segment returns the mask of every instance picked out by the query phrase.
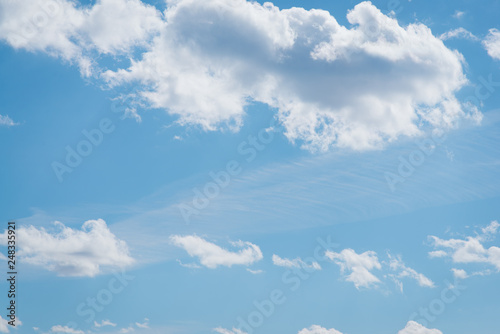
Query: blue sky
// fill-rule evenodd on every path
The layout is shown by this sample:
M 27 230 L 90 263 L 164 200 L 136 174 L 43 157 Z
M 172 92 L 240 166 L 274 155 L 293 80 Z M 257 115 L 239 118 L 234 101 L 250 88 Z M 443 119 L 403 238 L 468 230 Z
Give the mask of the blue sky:
M 500 250 L 499 132 L 500 128 L 500 1 L 473 3 L 466 1 L 302 1 L 250 2 L 243 0 L 102 0 L 98 1 L 34 0 L 19 2 L 0 0 L 0 146 L 1 166 L 0 221 L 16 221 L 18 241 L 18 326 L 12 328 L 1 313 L 0 333 L 68 333 L 371 334 L 498 334 Z M 5 232 L 1 252 L 7 253 Z M 2 306 L 9 302 L 3 293 Z

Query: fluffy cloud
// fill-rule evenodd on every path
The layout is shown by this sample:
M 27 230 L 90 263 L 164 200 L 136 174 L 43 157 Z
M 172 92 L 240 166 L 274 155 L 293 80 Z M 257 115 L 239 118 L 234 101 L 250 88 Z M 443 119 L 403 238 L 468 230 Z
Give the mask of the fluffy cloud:
M 13 327 L 7 323 L 11 320 L 8 320 L 1 317 L 3 316 L 0 316 L 0 333 L 9 333 L 10 331 L 10 329 L 18 329 L 19 326 L 22 326 L 23 324 L 19 319 L 16 315 L 16 325 L 17 327 Z
M 434 329 L 429 329 L 418 323 L 414 321 L 409 321 L 404 329 L 400 330 L 397 334 L 443 334 L 440 330 Z
M 318 262 L 312 260 L 309 264 L 305 262 L 299 257 L 292 260 L 286 258 L 282 258 L 275 254 L 273 254 L 272 259 L 274 265 L 283 267 L 292 268 L 308 268 L 317 270 L 321 270 L 321 267 Z
M 2 316 L 0 316 L 0 333 L 9 333 L 9 327 L 8 322 L 7 320 L 2 318 Z
M 153 7 L 145 4 L 138 0 L 100 0 L 92 7 L 77 7 L 73 1 L 63 0 L 27 0 L 22 2 L 6 0 L 0 0 L 0 37 L 16 49 L 24 49 L 34 52 L 40 51 L 78 65 L 83 76 L 88 76 L 92 75 L 92 67 L 98 54 L 112 54 L 129 53 L 134 46 L 146 46 L 151 36 L 155 34 L 165 24 L 161 19 L 161 14 Z
M 124 241 L 118 239 L 108 228 L 104 220 L 90 220 L 84 223 L 81 230 L 72 229 L 59 222 L 55 222 L 56 231 L 50 232 L 43 228 L 37 228 L 33 226 L 25 227 L 20 227 L 17 231 L 19 250 L 18 254 L 24 262 L 43 267 L 54 272 L 61 276 L 94 276 L 101 273 L 103 269 L 123 268 L 132 264 L 134 260 L 130 257 L 127 245 Z M 0 237 L 1 244 L 6 245 L 7 241 L 6 231 Z
M 54 326 L 50 329 L 51 333 L 56 333 L 75 334 L 85 334 L 82 330 L 78 330 L 71 328 L 67 326 L 55 325 L 57 326 Z
M 88 45 L 95 47 L 100 53 L 107 54 L 112 54 L 129 53 L 133 47 L 140 46 L 147 47 L 152 37 L 159 32 L 165 23 L 161 18 L 161 14 L 155 8 L 144 3 L 138 0 L 100 0 L 89 10 L 85 11 L 86 16 L 84 24 L 80 27 L 82 35 L 86 37 Z
M 170 2 L 165 15 L 169 25 L 154 42 L 151 51 L 147 52 L 128 69 L 105 73 L 105 77 L 112 86 L 128 82 L 138 82 L 153 88 L 143 92 L 143 96 L 155 107 L 168 109 L 170 113 L 179 115 L 181 123 L 198 124 L 208 130 L 217 129 L 222 122 L 236 129 L 241 123 L 245 105 L 252 100 L 265 103 L 276 109 L 290 141 L 301 140 L 308 148 L 325 150 L 332 146 L 366 149 L 377 147 L 402 135 L 412 136 L 420 134 L 422 123 L 442 128 L 452 127 L 466 113 L 453 94 L 466 83 L 462 68 L 462 56 L 448 49 L 422 23 L 401 27 L 395 19 L 385 16 L 369 2 L 360 3 L 347 15 L 351 28 L 342 26 L 326 11 L 296 8 L 281 10 L 269 3 L 262 5 L 245 1 L 203 1 L 183 0 Z
M 77 33 L 78 26 L 82 24 L 84 20 L 84 16 L 83 11 L 76 9 L 73 2 L 62 0 L 54 0 L 50 1 L 40 0 L 30 0 L 21 2 L 4 0 L 0 2 L 0 38 L 4 40 L 16 49 L 25 49 L 32 52 L 41 51 L 68 61 L 75 61 L 80 64 L 82 69 L 87 68 L 90 63 L 89 59 L 83 57 L 81 49 L 74 43 L 73 39 Z
M 345 249 L 338 253 L 328 251 L 324 254 L 340 266 L 342 273 L 348 272 L 349 273 L 346 277 L 346 281 L 353 282 L 356 288 L 365 287 L 369 287 L 381 281 L 371 272 L 372 269 L 381 269 L 381 265 L 378 259 L 376 252 L 372 251 L 367 251 L 361 254 L 357 254 L 353 249 Z
M 460 269 L 452 268 L 451 270 L 455 278 L 461 279 L 465 279 L 465 278 L 469 277 L 466 271 L 462 269 Z
M 311 327 L 303 329 L 297 333 L 300 334 L 342 334 L 342 333 L 332 328 L 333 329 L 327 329 L 317 325 L 312 325 Z
M 206 130 L 238 129 L 242 124 L 246 106 L 255 101 L 264 103 L 275 109 L 290 141 L 298 141 L 311 150 L 326 150 L 332 147 L 350 148 L 359 150 L 378 148 L 403 136 L 416 136 L 429 129 L 447 129 L 457 126 L 462 119 L 480 120 L 478 110 L 462 105 L 454 95 L 467 81 L 463 73 L 462 56 L 446 47 L 424 24 L 416 23 L 403 27 L 393 18 L 384 15 L 369 2 L 362 2 L 346 14 L 350 26 L 342 26 L 328 11 L 294 8 L 281 10 L 270 3 L 261 4 L 242 0 L 167 0 L 164 13 L 137 0 L 101 0 L 92 6 L 78 7 L 69 0 L 36 0 L 18 1 L 0 0 L 0 37 L 15 48 L 44 52 L 78 64 L 83 75 L 97 74 L 111 86 L 133 83 L 140 87 L 136 94 L 150 107 L 161 108 L 178 117 L 179 124 L 197 125 Z M 121 61 L 113 65 L 113 70 L 99 69 L 102 54 L 130 57 L 132 63 L 126 68 L 120 68 Z
M 500 31 L 496 29 L 491 29 L 490 28 L 489 33 L 483 42 L 483 44 L 485 47 L 488 53 L 492 58 L 500 60 Z
M 0 126 L 6 126 L 8 127 L 18 125 L 18 124 L 13 121 L 8 115 L 2 116 L 4 115 L 0 115 Z
M 489 264 L 495 267 L 497 271 L 500 271 L 500 248 L 495 246 L 485 248 L 484 244 L 492 240 L 498 232 L 500 225 L 497 221 L 493 221 L 486 227 L 481 229 L 481 233 L 474 236 L 468 236 L 463 239 L 451 239 L 445 240 L 435 236 L 429 236 L 430 241 L 435 248 L 439 248 L 439 254 L 435 251 L 430 253 L 431 257 L 436 257 L 437 253 L 440 257 L 450 257 L 454 263 L 461 263 L 465 264 L 470 263 L 484 263 Z M 457 275 L 465 276 L 461 272 Z
M 220 334 L 247 334 L 247 333 L 242 331 L 242 330 L 235 328 L 234 328 L 231 330 L 226 329 L 221 327 L 216 327 L 218 328 L 214 328 L 213 331 Z
M 170 237 L 171 242 L 175 245 L 184 249 L 190 256 L 199 258 L 200 264 L 212 269 L 222 266 L 230 267 L 233 265 L 250 265 L 264 258 L 259 247 L 249 242 L 244 242 L 240 241 L 231 243 L 232 247 L 242 248 L 237 251 L 230 251 L 195 235 L 189 236 L 183 236 L 175 235 Z
M 428 329 L 420 324 L 414 321 L 409 321 L 404 329 L 400 330 L 397 334 L 443 334 L 442 332 L 436 329 Z M 314 325 L 309 328 L 300 330 L 297 334 L 343 334 L 335 329 L 327 329 L 317 325 Z M 222 331 L 221 334 L 233 334 L 230 332 L 224 333 Z M 240 333 L 235 333 L 238 334 Z

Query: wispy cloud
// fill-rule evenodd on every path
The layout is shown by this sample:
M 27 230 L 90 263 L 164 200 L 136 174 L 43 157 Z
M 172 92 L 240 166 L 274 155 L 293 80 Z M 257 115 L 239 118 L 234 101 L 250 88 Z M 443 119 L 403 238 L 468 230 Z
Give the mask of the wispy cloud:
M 255 275 L 264 273 L 264 271 L 259 269 L 260 270 L 253 270 L 249 268 L 247 268 L 247 271 L 250 272 L 250 273 Z
M 275 254 L 273 254 L 272 259 L 274 265 L 283 267 L 292 268 L 308 268 L 317 270 L 321 270 L 321 267 L 317 261 L 311 261 L 311 263 L 307 263 L 304 261 L 299 257 L 291 260 L 286 258 L 282 258 L 279 256 Z
M 391 270 L 395 272 L 395 274 L 389 274 L 389 276 L 393 278 L 398 285 L 402 289 L 403 286 L 399 279 L 406 278 L 410 278 L 415 280 L 420 286 L 425 287 L 431 288 L 435 287 L 434 282 L 424 275 L 409 267 L 405 264 L 400 256 L 394 256 L 388 253 L 389 261 L 389 266 Z
M 135 330 L 136 329 L 132 326 L 128 326 L 130 327 L 121 328 L 119 331 L 119 333 L 124 333 L 122 334 L 134 332 Z
M 95 321 L 94 320 L 94 325 L 97 329 L 98 328 L 106 326 L 116 327 L 117 325 L 117 324 L 112 322 L 109 320 L 103 320 L 99 323 Z
M 454 18 L 459 19 L 463 18 L 466 13 L 463 11 L 456 10 L 454 14 L 453 15 Z
M 191 269 L 198 269 L 202 267 L 195 263 L 183 263 L 181 260 L 177 259 L 177 263 L 178 262 L 180 266 Z
M 453 29 L 442 34 L 438 37 L 442 40 L 457 39 L 465 39 L 475 41 L 479 41 L 479 38 L 477 37 L 469 31 L 463 28 L 464 27 L 458 27 L 460 28 Z
M 15 122 L 7 115 L 0 115 L 0 126 L 5 126 L 9 127 L 14 126 L 19 124 Z
M 139 328 L 145 329 L 149 329 L 149 319 L 147 318 L 145 318 L 143 323 L 136 322 L 135 325 Z
M 500 139 L 497 127 L 499 123 L 493 117 L 496 112 L 487 113 L 483 127 L 465 129 L 448 136 L 446 143 L 436 146 L 432 154 L 425 157 L 425 162 L 392 193 L 384 178 L 384 172 L 398 172 L 399 159 L 419 150 L 426 137 L 395 146 L 391 150 L 354 155 L 345 153 L 295 158 L 290 161 L 258 166 L 244 166 L 244 172 L 233 180 L 199 215 L 193 216 L 192 224 L 200 234 L 219 236 L 238 236 L 244 233 L 273 233 L 328 224 L 348 223 L 406 213 L 418 209 L 491 198 L 500 195 L 500 179 L 495 177 L 500 171 L 500 147 L 496 144 Z M 177 257 L 172 250 L 171 244 L 165 242 L 163 235 L 182 235 L 186 233 L 186 225 L 178 209 L 178 203 L 189 203 L 193 199 L 192 188 L 203 187 L 208 177 L 208 171 L 188 179 L 179 180 L 136 202 L 129 203 L 123 207 L 104 207 L 100 205 L 87 208 L 71 208 L 65 215 L 86 218 L 87 210 L 112 211 L 119 217 L 113 225 L 113 232 L 133 249 L 135 257 L 141 257 L 142 262 L 174 261 Z M 48 221 L 53 212 L 22 219 L 25 223 L 34 224 L 38 221 Z M 447 158 L 444 146 L 459 153 L 461 158 L 452 162 Z
M 369 251 L 359 254 L 352 249 L 345 249 L 338 253 L 327 251 L 324 255 L 340 266 L 341 273 L 345 275 L 344 280 L 354 283 L 357 289 L 362 288 L 373 288 L 379 286 L 382 282 L 381 278 L 391 279 L 397 285 L 401 292 L 403 292 L 403 286 L 402 279 L 412 279 L 416 281 L 419 286 L 430 288 L 436 287 L 434 282 L 424 275 L 418 272 L 404 263 L 400 255 L 396 256 L 387 253 L 387 260 L 380 261 L 376 251 Z M 376 271 L 380 274 L 377 276 L 373 271 Z

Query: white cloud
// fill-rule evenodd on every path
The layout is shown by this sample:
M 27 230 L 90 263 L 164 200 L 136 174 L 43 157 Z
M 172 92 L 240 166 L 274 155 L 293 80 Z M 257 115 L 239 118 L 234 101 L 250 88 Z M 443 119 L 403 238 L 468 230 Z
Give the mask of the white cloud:
M 445 251 L 441 250 L 436 250 L 438 251 L 433 251 L 429 252 L 429 256 L 432 258 L 436 258 L 445 257 L 447 256 L 447 253 Z
M 214 269 L 220 266 L 244 265 L 248 266 L 264 258 L 259 247 L 249 242 L 244 242 L 240 241 L 231 243 L 233 247 L 242 248 L 237 251 L 230 251 L 195 235 L 185 236 L 174 235 L 170 237 L 171 242 L 175 245 L 184 249 L 190 256 L 199 258 L 200 263 L 208 268 Z
M 216 327 L 218 328 L 214 328 L 213 331 L 218 333 L 221 334 L 248 334 L 240 329 L 234 328 L 231 330 L 220 327 Z
M 68 61 L 74 61 L 81 65 L 82 69 L 88 67 L 90 60 L 82 55 L 82 51 L 73 41 L 79 27 L 84 21 L 84 13 L 76 8 L 73 2 L 62 0 L 53 0 L 49 1 L 41 0 L 29 0 L 21 2 L 4 0 L 0 2 L 0 38 L 4 40 L 16 49 L 25 49 L 32 52 L 41 51 Z M 86 71 L 82 70 L 82 74 Z
M 78 65 L 83 76 L 88 76 L 92 74 L 96 54 L 117 54 L 129 52 L 135 46 L 145 46 L 151 37 L 165 24 L 161 19 L 161 14 L 153 7 L 145 4 L 138 0 L 100 0 L 91 7 L 77 7 L 75 2 L 66 0 L 27 0 L 22 2 L 3 0 L 0 3 L 0 37 L 13 47 L 17 49 L 25 49 L 32 52 L 41 51 L 53 56 Z
M 452 127 L 465 113 L 453 94 L 466 83 L 462 68 L 462 56 L 446 48 L 424 25 L 414 24 L 405 28 L 398 25 L 397 21 L 384 15 L 367 1 L 358 5 L 346 15 L 353 28 L 342 27 L 327 11 L 296 8 L 281 10 L 268 3 L 264 5 L 242 1 L 202 1 L 183 0 L 172 2 L 165 15 L 170 24 L 155 41 L 150 51 L 128 69 L 104 73 L 111 86 L 134 81 L 155 87 L 145 91 L 143 95 L 155 107 L 168 109 L 170 113 L 179 115 L 181 124 L 198 124 L 208 130 L 215 130 L 225 123 L 234 128 L 240 127 L 245 105 L 252 100 L 263 102 L 279 110 L 279 116 L 286 129 L 286 135 L 291 141 L 302 140 L 307 148 L 325 150 L 332 146 L 360 149 L 374 148 L 403 135 L 419 135 L 421 122 L 444 128 Z
M 400 330 L 397 334 L 443 334 L 442 332 L 436 329 L 429 329 L 418 323 L 414 321 L 409 321 L 404 329 Z
M 126 71 L 107 72 L 105 76 L 111 84 L 134 81 L 154 85 L 143 94 L 155 107 L 166 108 L 172 113 L 180 116 L 180 123 L 196 123 L 209 130 L 217 129 L 220 123 L 230 122 L 235 129 L 240 125 L 245 105 L 251 100 L 263 102 L 279 110 L 279 116 L 286 129 L 286 134 L 291 141 L 302 140 L 308 148 L 325 150 L 332 145 L 360 149 L 379 147 L 385 142 L 403 135 L 415 136 L 420 132 L 419 123 L 423 121 L 438 127 L 452 127 L 464 112 L 452 94 L 466 82 L 462 71 L 461 56 L 445 47 L 424 25 L 416 24 L 404 28 L 399 26 L 396 20 L 385 16 L 367 1 L 358 5 L 346 15 L 353 28 L 342 27 L 327 11 L 314 10 L 309 11 L 299 8 L 280 10 L 270 4 L 264 5 L 242 1 L 184 1 L 174 1 L 165 15 L 170 24 L 143 59 L 135 63 Z M 445 63 L 445 67 L 432 64 Z
M 200 266 L 195 263 L 188 263 L 186 264 L 181 261 L 178 258 L 177 261 L 182 267 L 193 269 L 198 269 L 202 267 Z
M 137 322 L 135 323 L 138 328 L 148 329 L 149 327 L 149 319 L 147 318 L 145 318 L 143 323 L 139 323 Z
M 24 262 L 43 267 L 56 272 L 61 276 L 94 276 L 100 273 L 105 269 L 123 268 L 132 264 L 134 260 L 130 257 L 127 245 L 124 241 L 118 239 L 108 228 L 104 220 L 100 219 L 86 221 L 82 226 L 81 230 L 72 229 L 59 222 L 55 223 L 57 231 L 51 232 L 43 228 L 37 228 L 33 226 L 19 228 L 17 232 L 19 241 L 18 242 L 20 249 L 18 254 Z M 0 237 L 0 243 L 5 245 L 7 240 L 5 231 Z
M 429 329 L 418 323 L 414 321 L 409 321 L 404 329 L 400 330 L 397 334 L 443 334 L 442 332 L 436 329 Z M 342 334 L 341 332 L 334 329 L 327 329 L 322 327 L 318 325 L 312 325 L 311 327 L 300 330 L 297 334 Z M 220 332 L 218 333 L 225 334 L 233 334 L 233 332 Z M 238 332 L 234 334 L 239 334 Z
M 17 316 L 15 321 L 16 327 L 13 327 L 7 323 L 11 320 L 8 320 L 1 317 L 3 316 L 0 316 L 0 333 L 7 333 L 11 332 L 8 330 L 13 329 L 18 329 L 18 327 L 22 325 L 22 323 Z
M 500 272 L 500 248 L 495 246 L 485 248 L 484 243 L 491 241 L 498 232 L 499 222 L 493 221 L 486 227 L 481 229 L 482 233 L 475 236 L 468 236 L 463 239 L 450 239 L 446 240 L 433 236 L 429 236 L 433 246 L 436 248 L 441 248 L 440 252 L 445 252 L 446 256 L 451 257 L 453 263 L 484 263 L 492 265 Z
M 392 280 L 397 286 L 402 293 L 403 291 L 403 284 L 400 280 L 407 278 L 415 280 L 419 286 L 424 287 L 431 288 L 435 287 L 434 282 L 423 274 L 418 272 L 414 269 L 407 266 L 403 261 L 400 255 L 394 256 L 387 252 L 387 260 L 380 262 L 376 251 L 367 251 L 361 254 L 357 254 L 353 249 L 344 249 L 339 254 L 328 250 L 324 255 L 340 266 L 342 274 L 347 274 L 344 280 L 353 282 L 356 288 L 364 287 L 366 288 L 377 287 L 378 283 L 382 283 L 381 279 L 375 275 L 372 271 L 376 269 L 381 270 L 381 274 L 384 273 L 383 278 Z
M 314 261 L 311 261 L 311 263 L 307 263 L 304 261 L 299 257 L 292 260 L 286 258 L 282 258 L 275 254 L 273 254 L 272 259 L 274 265 L 283 267 L 292 268 L 308 268 L 317 270 L 321 270 L 321 267 L 318 262 Z
M 312 325 L 311 327 L 303 329 L 298 332 L 298 334 L 342 334 L 341 332 L 334 329 L 327 329 L 317 325 Z
M 247 268 L 247 271 L 254 275 L 261 274 L 265 271 L 262 270 L 253 270 L 249 268 Z
M 146 47 L 154 35 L 159 32 L 165 23 L 161 18 L 161 14 L 152 6 L 150 6 L 138 0 L 99 0 L 91 9 L 87 11 L 85 21 L 81 28 L 81 33 L 88 38 L 88 43 L 98 49 L 100 53 L 108 54 L 127 53 L 135 46 L 141 46 Z
M 350 273 L 346 277 L 346 281 L 353 282 L 356 288 L 365 287 L 369 287 L 380 282 L 380 281 L 375 275 L 371 273 L 371 270 L 376 269 L 381 269 L 381 265 L 378 260 L 376 252 L 372 251 L 367 251 L 361 254 L 357 254 L 353 249 L 345 249 L 338 253 L 327 251 L 325 255 L 339 265 L 343 274 L 346 272 Z
M 489 225 L 483 228 L 481 228 L 482 234 L 480 237 L 482 241 L 488 241 L 495 236 L 498 232 L 500 225 L 497 221 L 492 221 Z
M 4 115 L 0 115 L 0 126 L 6 126 L 8 127 L 18 125 L 18 123 L 15 123 L 8 115 L 2 116 Z
M 457 100 L 455 94 L 467 81 L 463 72 L 463 58 L 458 52 L 448 49 L 425 25 L 418 23 L 403 27 L 393 18 L 384 15 L 369 2 L 362 2 L 346 14 L 350 26 L 342 26 L 328 11 L 297 8 L 281 10 L 270 3 L 261 4 L 242 0 L 168 0 L 164 13 L 137 0 L 101 0 L 89 7 L 78 7 L 69 0 L 35 0 L 17 1 L 0 0 L 0 37 L 14 48 L 45 52 L 78 65 L 84 76 L 99 75 L 112 87 L 133 82 L 141 85 L 140 95 L 151 107 L 162 108 L 179 117 L 179 124 L 197 125 L 206 130 L 237 129 L 242 125 L 246 106 L 256 100 L 276 109 L 289 141 L 298 141 L 311 150 L 327 150 L 333 146 L 358 150 L 378 148 L 403 136 L 416 136 L 429 129 L 447 129 L 456 127 L 462 119 L 480 120 L 477 109 L 469 110 Z M 121 69 L 121 62 L 114 62 L 112 71 L 99 64 L 102 54 L 131 58 L 130 66 Z
M 81 330 L 78 330 L 71 328 L 67 326 L 55 325 L 57 326 L 54 326 L 50 329 L 52 333 L 58 333 L 75 334 L 83 334 L 85 333 Z
M 456 10 L 453 16 L 453 17 L 457 19 L 461 19 L 465 14 L 465 12 L 457 10 Z
M 129 328 L 124 328 L 120 329 L 119 333 L 129 333 L 135 331 L 135 329 L 131 326 L 127 327 Z
M 2 316 L 0 316 L 0 333 L 9 333 L 9 327 L 8 322 L 7 320 L 2 318 Z
M 435 283 L 424 275 L 405 265 L 400 256 L 395 257 L 388 254 L 389 260 L 390 260 L 389 265 L 391 270 L 397 272 L 393 277 L 394 279 L 407 277 L 416 280 L 419 285 L 423 287 L 427 287 L 431 288 L 435 287 Z M 399 284 L 401 288 L 402 290 L 402 284 Z
M 490 28 L 489 33 L 483 42 L 483 44 L 486 49 L 488 53 L 492 58 L 500 60 L 500 31 L 497 29 L 491 29 Z
M 115 327 L 118 325 L 115 323 L 113 323 L 109 320 L 103 320 L 99 323 L 95 321 L 94 322 L 94 326 L 98 328 L 106 326 L 110 326 Z
M 468 277 L 469 277 L 466 271 L 462 269 L 460 269 L 452 268 L 451 270 L 455 278 L 464 279 Z
M 453 29 L 442 34 L 438 37 L 442 40 L 455 39 L 466 39 L 474 41 L 480 40 L 476 36 L 469 31 L 463 28 L 464 27 L 458 27 L 460 28 Z

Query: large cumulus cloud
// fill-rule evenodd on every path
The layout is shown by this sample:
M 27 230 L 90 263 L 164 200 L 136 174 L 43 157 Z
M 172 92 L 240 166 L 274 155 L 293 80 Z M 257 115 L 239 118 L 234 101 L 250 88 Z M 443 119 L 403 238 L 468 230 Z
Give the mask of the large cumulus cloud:
M 29 38 L 19 38 L 16 33 L 30 17 L 21 10 L 24 5 L 8 0 L 0 0 L 5 19 L 0 26 L 0 37 L 16 48 L 48 52 L 78 64 L 83 74 L 97 76 L 113 87 L 132 84 L 140 88 L 135 92 L 149 107 L 160 108 L 177 117 L 180 124 L 198 126 L 207 131 L 229 129 L 236 131 L 241 127 L 248 105 L 253 102 L 262 102 L 275 110 L 289 140 L 312 150 L 326 150 L 336 147 L 360 150 L 378 148 L 401 137 L 418 135 L 427 130 L 445 130 L 455 127 L 464 119 L 480 120 L 480 115 L 476 109 L 457 100 L 454 94 L 468 82 L 463 72 L 463 55 L 446 47 L 425 25 L 417 23 L 402 27 L 396 19 L 383 14 L 369 2 L 362 2 L 347 13 L 348 26 L 342 26 L 328 11 L 294 8 L 281 10 L 270 3 L 261 4 L 244 0 L 167 0 L 167 8 L 162 12 L 137 0 L 101 0 L 91 7 L 79 7 L 70 1 L 58 0 L 60 14 Z M 131 57 L 130 66 L 121 67 L 118 61 L 110 71 L 98 63 L 101 54 Z M 40 0 L 29 0 L 32 9 L 41 7 Z

